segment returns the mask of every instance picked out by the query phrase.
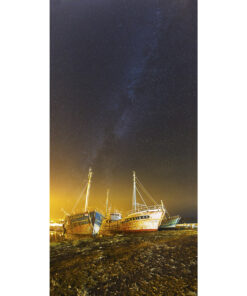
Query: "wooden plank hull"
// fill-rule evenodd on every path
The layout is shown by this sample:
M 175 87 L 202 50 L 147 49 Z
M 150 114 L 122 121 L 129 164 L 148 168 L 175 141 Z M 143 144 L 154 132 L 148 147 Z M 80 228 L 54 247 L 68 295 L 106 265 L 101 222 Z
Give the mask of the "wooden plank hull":
M 65 226 L 66 234 L 85 235 L 93 235 L 98 234 L 100 229 L 103 217 L 103 215 L 96 211 L 91 211 L 93 212 L 87 212 L 74 215 L 67 216 L 65 222 Z
M 146 211 L 134 213 L 129 215 L 123 219 L 122 219 L 118 221 L 111 221 L 107 220 L 103 221 L 102 227 L 100 233 L 104 235 L 108 235 L 116 233 L 123 233 L 138 232 L 153 231 L 157 231 L 160 224 L 163 218 L 164 214 L 165 213 L 161 210 L 155 210 L 151 211 Z
M 171 217 L 167 218 L 162 221 L 160 227 L 159 225 L 159 230 L 163 230 L 173 228 L 175 228 L 179 221 L 180 221 L 181 217 L 179 216 L 173 216 L 175 217 Z

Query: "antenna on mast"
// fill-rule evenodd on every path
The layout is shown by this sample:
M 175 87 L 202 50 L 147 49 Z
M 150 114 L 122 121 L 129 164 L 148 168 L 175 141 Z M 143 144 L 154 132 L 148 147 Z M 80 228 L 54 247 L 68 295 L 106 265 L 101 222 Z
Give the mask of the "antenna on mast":
M 86 194 L 85 207 L 85 213 L 88 209 L 88 200 L 90 191 L 91 183 L 92 175 L 93 175 L 91 167 L 89 169 L 88 179 L 87 190 Z
M 136 175 L 134 170 L 133 173 L 133 189 L 132 204 L 132 210 L 136 211 Z

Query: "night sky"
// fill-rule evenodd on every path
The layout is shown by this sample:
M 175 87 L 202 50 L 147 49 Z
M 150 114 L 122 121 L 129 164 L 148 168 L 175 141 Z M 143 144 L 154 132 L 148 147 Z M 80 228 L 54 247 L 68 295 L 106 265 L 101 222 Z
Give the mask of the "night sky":
M 136 171 L 138 177 L 157 201 L 162 199 L 170 214 L 178 214 L 189 217 L 195 217 L 197 213 L 197 0 L 51 0 L 51 134 L 51 218 L 63 217 L 62 207 L 69 213 L 82 190 L 90 165 L 94 173 L 89 206 L 104 209 L 107 188 L 110 188 L 110 202 L 113 208 L 124 210 L 131 210 L 132 182 L 132 170 Z M 83 199 L 77 209 L 84 207 Z

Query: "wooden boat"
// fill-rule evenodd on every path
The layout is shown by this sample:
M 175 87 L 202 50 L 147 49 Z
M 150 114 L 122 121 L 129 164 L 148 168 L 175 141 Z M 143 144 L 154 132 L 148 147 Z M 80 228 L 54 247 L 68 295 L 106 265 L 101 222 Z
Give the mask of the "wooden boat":
M 66 216 L 64 226 L 66 234 L 87 235 L 94 235 L 98 233 L 99 233 L 103 218 L 103 215 L 99 212 L 95 210 L 91 211 L 88 210 L 88 203 L 90 191 L 92 175 L 93 175 L 91 167 L 89 170 L 87 187 L 86 188 L 86 193 L 85 208 L 83 212 L 77 214 L 69 215 Z
M 177 224 L 178 224 L 181 219 L 182 218 L 178 215 L 176 216 L 165 216 L 161 223 L 160 227 L 159 225 L 159 230 L 163 230 L 173 228 L 175 228 Z
M 137 178 L 135 172 L 133 172 L 133 188 L 132 205 L 132 209 L 126 217 L 122 218 L 121 213 L 112 213 L 106 216 L 102 224 L 100 233 L 104 235 L 118 233 L 136 232 L 153 231 L 157 231 L 160 224 L 164 216 L 165 212 L 162 201 L 161 200 L 161 205 L 158 205 L 152 197 L 152 200 L 155 204 L 149 207 L 145 202 L 143 197 L 141 193 L 141 189 L 145 192 L 151 197 L 144 187 Z M 144 204 L 140 204 L 136 202 L 136 193 L 139 194 Z M 115 219 L 112 218 L 114 214 Z

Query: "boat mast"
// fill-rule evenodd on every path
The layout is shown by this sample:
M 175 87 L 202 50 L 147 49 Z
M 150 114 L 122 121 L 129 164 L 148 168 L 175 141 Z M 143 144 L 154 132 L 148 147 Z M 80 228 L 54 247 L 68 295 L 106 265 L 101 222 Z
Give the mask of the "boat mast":
M 89 168 L 88 180 L 87 189 L 86 195 L 85 206 L 85 213 L 88 209 L 88 200 L 90 191 L 91 183 L 92 173 L 93 175 L 92 170 L 93 169 Z
M 109 193 L 109 189 L 107 189 L 107 193 L 106 204 L 106 215 L 107 217 L 108 207 L 108 203 Z
M 136 175 L 134 170 L 133 173 L 133 190 L 132 205 L 132 210 L 136 211 Z

